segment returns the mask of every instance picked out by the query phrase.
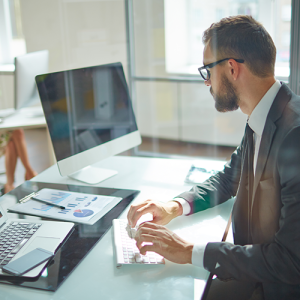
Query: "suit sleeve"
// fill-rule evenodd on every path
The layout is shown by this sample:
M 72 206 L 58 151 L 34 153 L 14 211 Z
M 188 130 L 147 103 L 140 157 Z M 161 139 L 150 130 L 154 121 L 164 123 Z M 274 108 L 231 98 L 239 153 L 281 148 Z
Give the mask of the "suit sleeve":
M 241 173 L 241 165 L 243 149 L 243 140 L 240 146 L 235 150 L 231 156 L 231 160 L 227 162 L 223 170 L 219 172 L 215 175 L 211 177 L 203 183 L 194 186 L 190 191 L 180 194 L 175 198 L 182 198 L 186 200 L 189 204 L 191 209 L 189 214 L 192 214 L 213 207 L 226 201 L 232 197 L 236 195 Z
M 215 274 L 221 279 L 225 279 L 234 278 L 240 280 L 264 282 L 274 282 L 290 284 L 300 284 L 300 137 L 300 128 L 298 127 L 291 130 L 286 136 L 278 150 L 277 167 L 281 190 L 281 201 L 282 207 L 279 222 L 279 229 L 276 233 L 272 242 L 268 243 L 240 246 L 223 242 L 217 243 L 209 243 L 206 247 L 204 255 L 204 268 Z

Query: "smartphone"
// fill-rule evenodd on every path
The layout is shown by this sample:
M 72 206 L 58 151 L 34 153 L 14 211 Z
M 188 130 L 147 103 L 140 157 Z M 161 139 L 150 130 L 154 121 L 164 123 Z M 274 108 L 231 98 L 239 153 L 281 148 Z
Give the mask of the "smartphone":
M 3 271 L 14 275 L 19 276 L 27 272 L 32 269 L 51 258 L 54 254 L 51 252 L 41 248 L 36 248 L 28 253 L 13 261 L 2 267 Z

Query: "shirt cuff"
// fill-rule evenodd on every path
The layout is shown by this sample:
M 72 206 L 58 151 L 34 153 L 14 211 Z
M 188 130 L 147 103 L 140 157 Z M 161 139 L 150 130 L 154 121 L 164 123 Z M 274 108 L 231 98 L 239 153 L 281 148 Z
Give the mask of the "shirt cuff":
M 190 213 L 191 209 L 189 204 L 185 199 L 181 198 L 174 198 L 173 201 L 175 201 L 179 202 L 182 206 L 183 210 L 183 214 L 181 215 L 188 215 Z
M 194 246 L 192 252 L 192 264 L 199 267 L 204 268 L 204 264 L 203 261 L 205 249 L 207 245 L 208 244 L 194 244 Z

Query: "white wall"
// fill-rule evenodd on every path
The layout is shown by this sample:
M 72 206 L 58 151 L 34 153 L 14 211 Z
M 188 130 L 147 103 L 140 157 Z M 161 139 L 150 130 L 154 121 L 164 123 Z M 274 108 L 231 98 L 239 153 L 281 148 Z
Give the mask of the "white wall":
M 126 73 L 128 67 L 127 62 L 125 21 L 125 9 L 123 0 L 25 0 L 21 0 L 21 11 L 23 31 L 25 37 L 27 52 L 31 52 L 45 49 L 49 49 L 49 71 L 53 72 L 62 70 L 109 63 L 116 62 L 122 62 Z M 0 92 L 0 108 L 13 107 L 13 76 L 2 75 L 0 78 L 0 87 L 2 94 Z
M 105 1 L 99 0 L 90 1 L 82 0 L 26 0 L 21 2 L 22 18 L 23 29 L 26 41 L 27 51 L 28 52 L 44 49 L 50 50 L 50 71 L 56 71 L 71 68 L 75 68 L 120 61 L 124 64 L 124 68 L 127 68 L 124 0 L 109 0 Z
M 13 75 L 0 75 L 0 109 L 11 108 L 14 106 L 14 79 Z

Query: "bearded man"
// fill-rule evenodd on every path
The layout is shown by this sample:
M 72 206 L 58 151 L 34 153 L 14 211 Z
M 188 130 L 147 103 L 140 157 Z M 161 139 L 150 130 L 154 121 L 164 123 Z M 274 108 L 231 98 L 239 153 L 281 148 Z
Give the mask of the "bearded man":
M 233 154 L 223 170 L 202 183 L 197 185 L 168 202 L 161 203 L 150 200 L 131 206 L 128 215 L 128 221 L 132 228 L 144 213 L 153 213 L 153 221 L 140 225 L 136 235 L 137 245 L 142 255 L 147 251 L 153 251 L 176 263 L 188 263 L 203 267 L 217 276 L 219 284 L 214 284 L 207 298 L 211 299 L 300 299 L 300 97 L 295 95 L 285 84 L 276 80 L 274 76 L 276 49 L 271 37 L 264 27 L 250 16 L 233 16 L 213 24 L 204 32 L 203 41 L 205 46 L 203 56 L 204 66 L 198 69 L 214 99 L 216 109 L 221 112 L 239 109 L 248 116 L 245 133 L 240 145 Z M 232 225 L 234 237 L 234 244 L 223 242 L 208 243 L 207 245 L 192 244 L 182 239 L 163 226 L 177 216 L 195 213 L 222 203 L 232 197 L 236 198 L 232 213 Z M 144 246 L 143 241 L 154 244 Z M 233 297 L 228 295 L 234 290 Z

